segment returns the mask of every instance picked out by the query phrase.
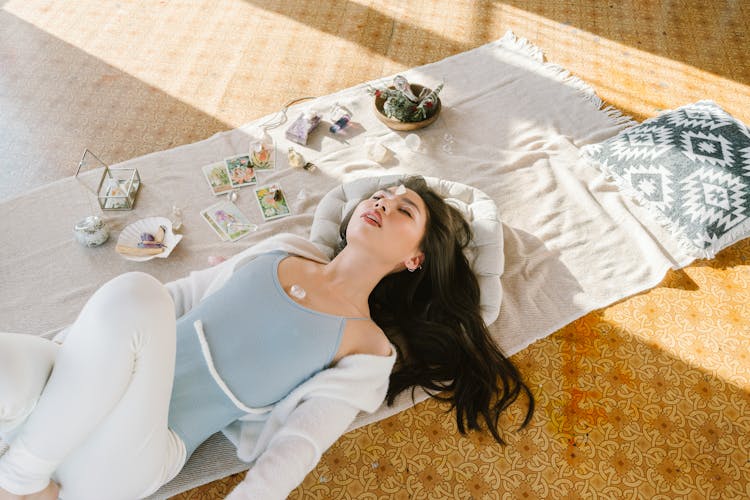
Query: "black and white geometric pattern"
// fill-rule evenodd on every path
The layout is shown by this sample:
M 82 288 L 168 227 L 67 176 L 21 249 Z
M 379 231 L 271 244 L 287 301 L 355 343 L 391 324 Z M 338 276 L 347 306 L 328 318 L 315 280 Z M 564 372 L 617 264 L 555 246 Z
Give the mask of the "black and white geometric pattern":
M 747 126 L 727 113 L 712 101 L 701 101 L 662 114 L 633 127 L 602 143 L 583 148 L 583 154 L 594 162 L 616 181 L 623 190 L 636 198 L 664 225 L 695 250 L 696 256 L 710 258 L 720 250 L 743 238 L 750 236 L 750 132 Z

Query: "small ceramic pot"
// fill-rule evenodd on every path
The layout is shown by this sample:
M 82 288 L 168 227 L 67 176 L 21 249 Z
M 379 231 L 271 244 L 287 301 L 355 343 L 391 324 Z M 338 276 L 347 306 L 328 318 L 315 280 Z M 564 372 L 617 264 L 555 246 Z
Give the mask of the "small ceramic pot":
M 99 216 L 88 216 L 75 224 L 73 231 L 76 239 L 79 243 L 87 247 L 96 247 L 101 245 L 107 241 L 109 237 L 109 230 L 105 222 Z

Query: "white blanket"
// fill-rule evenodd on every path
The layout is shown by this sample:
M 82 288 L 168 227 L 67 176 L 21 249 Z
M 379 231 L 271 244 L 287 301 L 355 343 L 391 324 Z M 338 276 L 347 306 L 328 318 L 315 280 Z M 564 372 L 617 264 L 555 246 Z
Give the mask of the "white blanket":
M 539 50 L 509 33 L 502 39 L 478 48 L 404 73 L 409 80 L 433 87 L 444 81 L 442 114 L 437 122 L 418 133 L 420 145 L 410 150 L 403 134 L 390 131 L 375 118 L 365 84 L 288 109 L 289 121 L 306 109 L 328 110 L 336 101 L 353 111 L 353 123 L 344 137 L 329 134 L 325 123 L 313 133 L 308 147 L 295 147 L 319 168 L 314 173 L 287 168 L 285 125 L 269 131 L 278 151 L 275 170 L 258 173 L 259 184 L 281 183 L 295 215 L 263 224 L 251 187 L 242 190 L 237 204 L 261 229 L 236 243 L 221 243 L 198 213 L 214 201 L 199 167 L 248 150 L 250 137 L 267 118 L 200 142 L 130 160 L 121 165 L 137 167 L 144 182 L 133 212 L 105 212 L 115 240 L 122 227 L 142 217 L 168 214 L 173 204 L 182 207 L 185 221 L 184 238 L 169 258 L 137 263 L 124 260 L 114 252 L 114 240 L 97 249 L 86 249 L 72 240 L 72 224 L 97 210 L 78 179 L 66 179 L 0 204 L 0 330 L 36 334 L 50 334 L 73 321 L 78 310 L 96 288 L 111 277 L 128 270 L 143 270 L 166 282 L 184 275 L 189 269 L 205 267 L 209 255 L 229 255 L 280 231 L 308 235 L 314 208 L 323 195 L 338 184 L 359 177 L 390 173 L 415 173 L 448 179 L 479 187 L 496 201 L 504 226 L 505 273 L 502 279 L 504 295 L 499 319 L 490 328 L 507 354 L 512 354 L 586 313 L 656 285 L 670 267 L 682 267 L 692 260 L 671 237 L 629 201 L 601 173 L 578 158 L 579 147 L 609 138 L 630 122 L 614 110 L 603 108 L 591 89 L 558 67 L 543 62 Z M 215 437 L 194 456 L 187 468 L 162 494 L 171 494 L 241 469 L 229 446 Z M 379 139 L 394 153 L 383 165 L 367 160 L 365 141 Z M 371 417 L 360 419 L 357 425 L 383 418 L 394 410 L 383 408 Z

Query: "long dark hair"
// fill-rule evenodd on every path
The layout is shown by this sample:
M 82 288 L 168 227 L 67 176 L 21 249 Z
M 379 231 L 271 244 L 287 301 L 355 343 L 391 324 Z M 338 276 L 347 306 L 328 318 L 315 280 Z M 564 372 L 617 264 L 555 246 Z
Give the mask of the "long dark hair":
M 450 403 L 455 409 L 458 429 L 463 435 L 469 430 L 481 430 L 480 416 L 496 441 L 505 444 L 498 431 L 499 415 L 523 393 L 528 397 L 528 409 L 520 428 L 526 427 L 532 417 L 534 406 L 533 396 L 514 365 L 508 360 L 493 340 L 480 314 L 480 290 L 478 282 L 463 252 L 472 239 L 471 227 L 458 210 L 448 204 L 419 177 L 408 177 L 399 182 L 419 194 L 427 207 L 428 218 L 420 249 L 426 255 L 421 269 L 413 273 L 404 271 L 387 275 L 375 288 L 369 298 L 371 316 L 399 349 L 398 361 L 391 375 L 386 401 L 390 406 L 403 391 L 421 386 L 433 397 Z M 339 252 L 346 244 L 346 231 L 352 212 L 341 223 Z

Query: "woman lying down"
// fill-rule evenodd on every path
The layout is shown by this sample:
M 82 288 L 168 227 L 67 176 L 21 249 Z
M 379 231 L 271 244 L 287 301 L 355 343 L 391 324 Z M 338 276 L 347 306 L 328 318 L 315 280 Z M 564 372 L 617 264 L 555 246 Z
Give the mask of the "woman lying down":
M 534 400 L 519 374 L 492 341 L 479 312 L 479 285 L 462 251 L 471 240 L 470 225 L 418 176 L 378 191 L 360 202 L 342 223 L 340 250 L 330 262 L 308 240 L 290 235 L 275 236 L 221 264 L 165 285 L 145 273 L 128 273 L 110 280 L 92 295 L 70 328 L 62 345 L 31 335 L 0 334 L 0 434 L 11 446 L 0 459 L 0 499 L 133 499 L 148 496 L 176 476 L 195 449 L 214 432 L 249 421 L 264 421 L 258 436 L 240 436 L 239 457 L 254 464 L 228 499 L 282 499 L 315 467 L 323 452 L 345 432 L 360 411 L 372 412 L 404 391 L 419 385 L 452 403 L 460 431 L 486 429 L 499 443 L 498 416 L 524 392 L 530 403 L 523 426 L 530 420 Z

